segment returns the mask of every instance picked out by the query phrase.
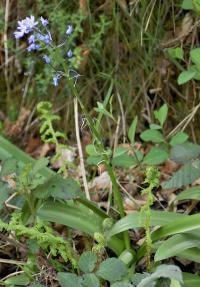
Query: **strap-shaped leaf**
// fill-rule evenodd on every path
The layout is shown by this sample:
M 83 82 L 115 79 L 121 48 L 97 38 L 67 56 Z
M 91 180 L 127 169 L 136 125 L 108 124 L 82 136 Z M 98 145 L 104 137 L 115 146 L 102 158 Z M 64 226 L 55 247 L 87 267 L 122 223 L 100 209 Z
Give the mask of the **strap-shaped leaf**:
M 159 261 L 167 258 L 175 256 L 182 253 L 184 250 L 189 249 L 193 247 L 197 247 L 200 246 L 200 236 L 192 234 L 178 234 L 176 235 L 175 235 L 166 240 L 161 244 L 156 252 L 155 257 L 154 256 L 155 261 Z

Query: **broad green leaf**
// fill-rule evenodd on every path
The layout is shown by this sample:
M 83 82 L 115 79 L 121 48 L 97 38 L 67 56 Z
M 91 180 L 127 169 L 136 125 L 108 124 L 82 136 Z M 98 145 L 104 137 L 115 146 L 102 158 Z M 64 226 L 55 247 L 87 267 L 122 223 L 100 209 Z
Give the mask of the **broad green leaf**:
M 155 111 L 154 112 L 155 117 L 159 122 L 161 126 L 163 126 L 166 120 L 168 112 L 168 108 L 167 104 L 163 104 L 160 108 L 159 110 Z
M 20 165 L 24 165 L 28 163 L 32 163 L 33 164 L 35 163 L 35 159 L 34 159 L 25 153 L 10 142 L 0 135 L 0 160 L 4 160 L 8 158 L 15 158 L 18 162 L 19 160 Z M 101 218 L 103 218 L 107 217 L 104 211 L 97 206 L 97 205 L 90 201 L 85 198 L 80 197 L 76 199 L 81 205 L 86 207 L 97 215 Z M 44 169 L 40 171 L 40 174 L 46 178 L 47 179 L 48 179 L 56 175 L 56 173 L 49 168 L 44 168 Z M 118 249 L 116 244 L 116 246 L 115 245 L 117 251 Z M 76 206 L 76 203 L 74 203 L 74 206 Z M 120 242 L 119 245 L 120 247 Z
M 94 144 L 88 144 L 86 147 L 86 151 L 88 155 L 93 156 L 98 156 L 99 155 Z
M 5 280 L 5 283 L 10 286 L 14 285 L 15 286 L 27 286 L 30 282 L 30 278 L 25 274 L 20 274 L 9 278 Z
M 137 116 L 136 116 L 133 121 L 128 131 L 128 136 L 129 140 L 132 145 L 135 143 L 135 135 L 137 126 L 138 118 Z
M 164 138 L 161 132 L 157 130 L 153 130 L 149 129 L 141 133 L 140 137 L 143 141 L 147 142 L 149 141 L 155 143 L 159 143 L 164 142 Z
M 97 276 L 98 276 L 104 279 L 104 280 L 108 280 L 109 282 L 113 282 L 121 280 L 128 272 L 128 270 L 126 266 L 120 259 L 114 258 L 108 258 L 99 265 L 99 268 L 97 272 Z
M 88 157 L 87 158 L 86 163 L 89 165 L 98 165 L 102 160 L 101 156 L 90 156 Z
M 184 58 L 184 52 L 182 48 L 181 47 L 177 47 L 175 48 L 168 48 L 167 51 L 170 57 L 174 59 L 178 59 L 183 60 Z
M 188 163 L 189 160 L 195 159 L 200 156 L 200 145 L 194 144 L 190 142 L 188 142 L 172 147 L 171 152 L 170 158 L 174 161 L 181 164 Z
M 171 282 L 170 287 L 180 287 L 183 285 L 181 284 L 180 286 L 180 284 L 177 280 L 173 279 L 171 279 Z
M 194 48 L 196 49 L 192 49 L 190 52 L 190 56 L 192 61 L 195 65 L 200 66 L 200 48 Z
M 170 257 L 176 256 L 177 254 L 181 254 L 184 250 L 189 249 L 193 247 L 197 247 L 200 246 L 200 236 L 195 235 L 191 234 L 177 234 L 166 240 L 161 244 L 156 252 L 154 259 L 156 261 L 158 261 L 166 259 Z
M 132 284 L 121 281 L 120 282 L 116 282 L 111 285 L 111 287 L 134 287 Z
M 18 165 L 16 159 L 14 158 L 8 158 L 1 163 L 0 176 L 1 177 L 13 174 L 14 173 L 16 173 Z
M 65 179 L 58 175 L 55 175 L 55 176 L 45 182 L 44 184 L 40 185 L 35 189 L 34 193 L 37 198 L 45 198 L 52 197 L 56 199 L 60 199 L 67 200 L 74 199 L 79 197 L 83 195 L 81 193 L 80 191 L 80 187 L 77 183 L 76 181 L 71 178 L 65 178 Z
M 150 127 L 149 125 L 150 129 L 158 129 L 158 130 L 163 128 L 159 125 L 157 124 L 150 124 Z
M 59 272 L 57 275 L 59 283 L 61 284 L 61 287 L 82 287 L 81 280 L 82 279 L 75 274 L 64 272 Z
M 164 189 L 179 188 L 186 185 L 193 183 L 194 181 L 200 177 L 200 160 L 198 159 L 197 159 L 189 162 L 182 167 L 176 172 L 173 174 L 170 180 L 166 181 L 161 184 Z
M 196 12 L 200 12 L 200 0 L 192 0 L 193 5 L 194 9 Z
M 79 265 L 80 270 L 85 273 L 89 273 L 93 271 L 97 262 L 97 257 L 96 253 L 89 251 L 87 251 L 83 253 L 80 258 L 78 263 Z
M 83 277 L 83 286 L 88 287 L 100 287 L 100 283 L 98 278 L 97 278 L 95 274 L 91 273 L 89 274 L 85 274 Z
M 179 85 L 185 84 L 186 83 L 192 79 L 192 77 L 193 79 L 195 75 L 195 71 L 191 70 L 187 70 L 182 72 L 179 74 L 178 80 L 177 80 Z
M 145 287 L 149 286 L 149 284 L 155 281 L 160 278 L 165 278 L 174 279 L 181 283 L 183 283 L 182 273 L 179 267 L 174 265 L 164 265 L 164 264 L 157 267 L 155 272 L 150 275 L 142 280 L 137 286 L 138 287 Z
M 121 219 L 116 222 L 108 233 L 108 237 L 110 237 L 114 235 L 130 229 L 138 228 L 144 226 L 145 217 L 143 213 L 138 212 L 136 212 L 133 214 L 128 215 Z M 188 217 L 185 215 L 172 212 L 160 211 L 155 211 L 151 210 L 150 223 L 151 226 L 160 226 L 165 225 L 179 218 Z
M 141 161 L 143 157 L 143 155 L 140 151 L 136 151 L 134 155 L 123 154 L 115 157 L 112 159 L 112 164 L 113 166 L 126 167 L 126 168 L 131 167 L 138 165 Z
M 200 214 L 193 214 L 195 215 L 191 215 L 181 218 L 179 218 L 161 227 L 154 232 L 152 234 L 152 240 L 155 241 L 167 236 L 176 234 L 181 233 L 192 231 L 196 229 L 200 228 Z
M 181 253 L 177 254 L 177 257 L 184 258 L 184 259 L 199 263 L 200 263 L 200 249 L 195 247 L 193 248 L 187 249 L 182 251 Z M 199 235 L 199 230 L 197 230 L 197 231 Z
M 134 273 L 131 277 L 131 283 L 133 283 L 134 287 L 137 286 L 138 286 L 138 285 L 143 279 L 147 278 L 150 274 L 146 272 L 142 273 Z M 156 285 L 153 283 L 151 283 L 147 286 L 149 287 L 153 287 Z
M 115 150 L 115 151 L 113 155 L 115 157 L 120 156 L 128 152 L 129 150 L 129 148 L 126 148 L 122 146 L 118 146 Z
M 192 199 L 196 200 L 200 200 L 200 186 L 198 186 L 200 185 L 189 188 L 182 192 L 177 195 L 176 199 L 179 200 L 188 200 Z
M 200 285 L 200 276 L 195 275 L 190 273 L 187 273 L 183 272 L 183 277 L 184 283 L 183 287 L 199 287 Z
M 45 221 L 53 222 L 65 225 L 70 227 L 84 232 L 89 235 L 93 236 L 95 232 L 102 232 L 102 226 L 103 220 L 107 217 L 104 215 L 100 216 L 100 214 L 96 213 L 91 210 L 89 204 L 89 208 L 81 204 L 76 202 L 75 204 L 71 202 L 64 203 L 49 201 L 40 208 L 37 213 L 38 217 Z M 120 238 L 115 237 L 108 241 L 108 245 L 118 256 L 124 249 L 124 243 Z
M 170 145 L 173 146 L 184 143 L 185 142 L 186 142 L 189 136 L 185 133 L 183 132 L 179 132 L 173 136 L 170 141 Z
M 49 160 L 46 158 L 40 158 L 42 159 L 38 159 L 33 166 L 31 171 L 31 175 L 33 176 L 35 175 L 42 170 L 47 167 Z
M 187 10 L 193 10 L 193 7 L 192 0 L 183 0 L 182 3 L 181 8 Z
M 152 165 L 157 165 L 162 163 L 166 160 L 168 159 L 169 155 L 166 151 L 161 149 L 157 147 L 153 147 L 144 158 L 143 160 L 143 164 Z

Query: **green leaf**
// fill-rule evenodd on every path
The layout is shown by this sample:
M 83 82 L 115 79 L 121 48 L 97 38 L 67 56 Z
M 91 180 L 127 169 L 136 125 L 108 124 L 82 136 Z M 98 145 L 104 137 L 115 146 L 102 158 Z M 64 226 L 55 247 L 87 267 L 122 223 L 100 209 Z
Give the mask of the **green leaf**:
M 177 253 L 177 257 L 184 258 L 184 259 L 199 263 L 200 263 L 200 249 L 195 247 L 193 248 L 187 249 L 178 254 Z M 195 231 L 198 232 L 199 235 L 199 230 Z
M 161 132 L 157 130 L 153 130 L 149 129 L 141 133 L 140 137 L 143 141 L 147 142 L 148 141 L 155 143 L 159 143 L 164 142 L 164 138 Z
M 135 143 L 135 136 L 136 130 L 138 119 L 138 117 L 136 116 L 133 121 L 128 131 L 128 136 L 129 140 L 132 145 Z
M 27 286 L 30 282 L 30 278 L 26 275 L 24 274 L 20 274 L 9 278 L 4 281 L 7 285 L 23 286 Z
M 189 136 L 185 133 L 183 132 L 179 132 L 173 136 L 170 141 L 170 145 L 173 146 L 184 143 L 185 142 L 186 142 Z
M 188 142 L 172 147 L 171 152 L 170 158 L 174 161 L 181 164 L 188 163 L 189 160 L 195 159 L 200 156 L 200 145 L 194 144 L 190 142 Z
M 57 223 L 65 225 L 70 227 L 84 232 L 89 235 L 93 236 L 95 232 L 102 232 L 102 226 L 103 220 L 108 216 L 104 215 L 100 216 L 99 214 L 95 213 L 89 208 L 81 204 L 76 202 L 75 204 L 72 202 L 64 203 L 48 201 L 38 210 L 37 215 L 43 220 Z M 108 245 L 118 256 L 124 249 L 124 243 L 121 239 L 117 238 L 112 238 L 112 240 L 108 241 Z
M 93 156 L 98 156 L 99 154 L 96 149 L 95 145 L 93 144 L 88 144 L 86 147 L 86 151 L 88 155 Z
M 155 118 L 159 121 L 160 124 L 163 128 L 163 126 L 166 120 L 168 112 L 168 108 L 167 104 L 163 104 L 158 111 L 154 111 Z
M 142 161 L 143 155 L 140 151 L 135 151 L 134 155 L 131 155 L 133 156 L 124 153 L 118 156 L 114 156 L 112 160 L 112 165 L 115 166 L 123 167 L 127 168 L 132 167 L 137 165 Z
M 192 77 L 193 79 L 195 75 L 195 71 L 193 70 L 188 70 L 181 72 L 179 75 L 178 80 L 177 80 L 179 85 L 185 84 L 186 83 L 192 79 Z
M 89 165 L 98 165 L 102 160 L 101 156 L 90 156 L 88 157 L 87 158 L 86 163 Z
M 195 275 L 190 273 L 183 273 L 184 287 L 199 287 L 200 285 L 200 276 Z
M 121 281 L 120 282 L 116 282 L 111 285 L 111 287 L 134 287 L 132 284 Z
M 46 168 L 49 162 L 50 161 L 46 158 L 40 158 L 42 159 L 38 159 L 33 166 L 32 170 L 31 171 L 31 175 L 34 176 L 39 172 L 45 168 Z
M 170 57 L 174 59 L 178 59 L 183 60 L 184 58 L 184 53 L 182 48 L 181 47 L 177 47 L 175 48 L 168 48 L 167 51 Z
M 181 283 L 183 283 L 182 273 L 179 267 L 178 267 L 174 265 L 164 265 L 164 264 L 157 267 L 155 272 L 150 275 L 142 280 L 137 286 L 138 287 L 145 287 L 149 286 L 149 284 L 155 281 L 160 278 L 165 278 L 174 279 Z
M 100 283 L 98 278 L 97 278 L 95 274 L 91 273 L 92 274 L 85 274 L 83 277 L 83 286 L 88 287 L 100 287 Z
M 196 49 L 192 49 L 190 52 L 190 56 L 192 61 L 195 65 L 200 66 L 200 48 L 194 48 Z
M 34 193 L 37 198 L 47 198 L 51 196 L 52 197 L 58 199 L 68 200 L 77 198 L 81 196 L 80 187 L 75 180 L 74 180 L 70 178 L 65 178 L 65 179 L 58 175 L 56 175 L 50 179 L 47 180 L 44 184 L 40 185 L 35 189 Z
M 102 114 L 110 118 L 115 121 L 115 120 L 112 114 L 106 110 L 103 104 L 99 102 L 97 102 L 97 105 L 98 107 L 94 109 L 101 114 Z
M 196 200 L 200 200 L 200 186 L 198 186 L 200 185 L 189 188 L 182 192 L 177 195 L 176 199 L 179 200 L 188 200 L 192 199 Z
M 128 272 L 128 270 L 126 266 L 120 259 L 114 258 L 109 258 L 107 259 L 101 263 L 97 272 L 97 276 L 98 276 L 102 278 L 111 282 L 117 281 L 122 279 Z
M 0 176 L 1 177 L 5 176 L 10 175 L 13 173 L 16 173 L 18 165 L 16 159 L 12 158 L 8 158 L 1 163 Z
M 95 253 L 91 251 L 86 251 L 88 252 L 84 252 L 81 256 L 79 260 L 79 264 L 78 262 L 81 271 L 85 273 L 89 273 L 93 271 L 97 262 L 97 257 L 96 253 Z
M 196 12 L 200 12 L 200 0 L 192 0 L 193 5 L 194 9 Z
M 119 220 L 114 224 L 108 233 L 108 238 L 114 235 L 130 229 L 138 228 L 144 226 L 145 218 L 144 214 L 143 214 L 139 212 L 135 212 L 134 214 L 130 214 Z M 160 211 L 155 211 L 151 210 L 150 217 L 150 225 L 153 226 L 160 226 L 168 224 L 168 223 L 172 222 L 178 218 L 182 218 L 186 216 L 187 215 L 172 212 Z
M 7 185 L 7 183 L 0 182 L 0 210 L 5 207 L 4 204 L 4 203 L 9 196 L 9 189 Z
M 168 159 L 169 155 L 167 152 L 157 147 L 153 147 L 144 158 L 143 160 L 143 164 L 152 165 L 157 165 L 162 163 L 166 160 Z
M 183 0 L 181 7 L 182 9 L 189 10 L 193 10 L 193 7 L 192 0 Z
M 157 124 L 150 124 L 150 127 L 149 125 L 150 129 L 158 129 L 158 130 L 163 128 L 159 125 Z
M 81 280 L 82 279 L 75 274 L 64 272 L 59 272 L 57 275 L 59 283 L 61 284 L 61 287 L 82 287 Z
M 200 160 L 198 159 L 190 161 L 186 164 L 176 172 L 172 175 L 171 179 L 167 181 L 164 181 L 161 185 L 164 189 L 179 188 L 185 185 L 191 184 L 192 183 L 197 179 L 200 177 Z
M 166 259 L 170 257 L 172 257 L 182 253 L 184 250 L 189 249 L 193 247 L 198 247 L 200 244 L 200 236 L 195 235 L 191 234 L 177 234 L 179 235 L 175 235 L 170 238 L 166 240 L 161 244 L 156 252 L 154 259 L 156 261 L 158 261 Z
M 152 240 L 155 241 L 167 236 L 172 235 L 179 233 L 187 232 L 192 231 L 196 229 L 200 228 L 200 214 L 194 214 L 196 215 L 191 215 L 181 218 L 175 220 L 161 227 L 152 233 Z

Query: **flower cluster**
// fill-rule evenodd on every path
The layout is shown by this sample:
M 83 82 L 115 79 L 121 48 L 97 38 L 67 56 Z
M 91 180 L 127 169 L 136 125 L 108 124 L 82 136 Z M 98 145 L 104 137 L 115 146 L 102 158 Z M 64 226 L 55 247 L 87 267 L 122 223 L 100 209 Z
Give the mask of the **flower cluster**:
M 31 15 L 30 17 L 26 17 L 26 18 L 20 21 L 18 21 L 18 25 L 17 29 L 14 33 L 15 38 L 18 39 L 22 38 L 27 35 L 29 34 L 28 39 L 27 38 L 28 44 L 27 50 L 28 52 L 35 51 L 39 51 L 37 50 L 43 51 L 46 49 L 51 56 L 51 58 L 48 54 L 44 54 L 42 57 L 45 63 L 51 65 L 52 67 L 56 72 L 56 73 L 53 78 L 53 83 L 56 87 L 57 86 L 60 79 L 63 75 L 63 73 L 57 70 L 52 64 L 52 60 L 55 50 L 63 46 L 64 46 L 67 41 L 67 38 L 73 33 L 73 29 L 72 25 L 68 25 L 66 29 L 66 39 L 60 45 L 54 46 L 52 42 L 52 37 L 50 32 L 48 28 L 48 24 L 49 24 L 48 20 L 42 17 L 40 17 L 40 21 L 36 21 L 34 16 Z M 71 49 L 67 49 L 69 51 L 65 52 L 67 58 L 71 58 L 73 55 L 73 53 Z

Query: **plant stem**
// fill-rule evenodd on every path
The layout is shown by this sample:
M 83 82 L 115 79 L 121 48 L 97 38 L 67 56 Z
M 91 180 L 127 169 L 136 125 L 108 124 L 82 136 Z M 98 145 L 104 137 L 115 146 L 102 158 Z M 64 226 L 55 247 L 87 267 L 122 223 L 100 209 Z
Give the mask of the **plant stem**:
M 104 146 L 101 138 L 99 133 L 96 128 L 91 117 L 87 111 L 74 86 L 72 80 L 67 80 L 70 85 L 71 90 L 74 96 L 78 101 L 83 112 L 94 137 L 97 140 L 99 149 L 102 155 L 103 155 L 103 159 L 107 169 L 108 174 L 109 174 L 112 185 L 114 195 L 114 199 L 119 211 L 120 216 L 122 219 L 125 215 L 122 198 L 120 192 L 117 182 L 115 174 L 112 167 L 110 163 L 110 160 L 108 156 L 105 152 Z M 129 237 L 128 231 L 124 231 L 123 234 L 126 249 L 131 250 L 130 238 Z

